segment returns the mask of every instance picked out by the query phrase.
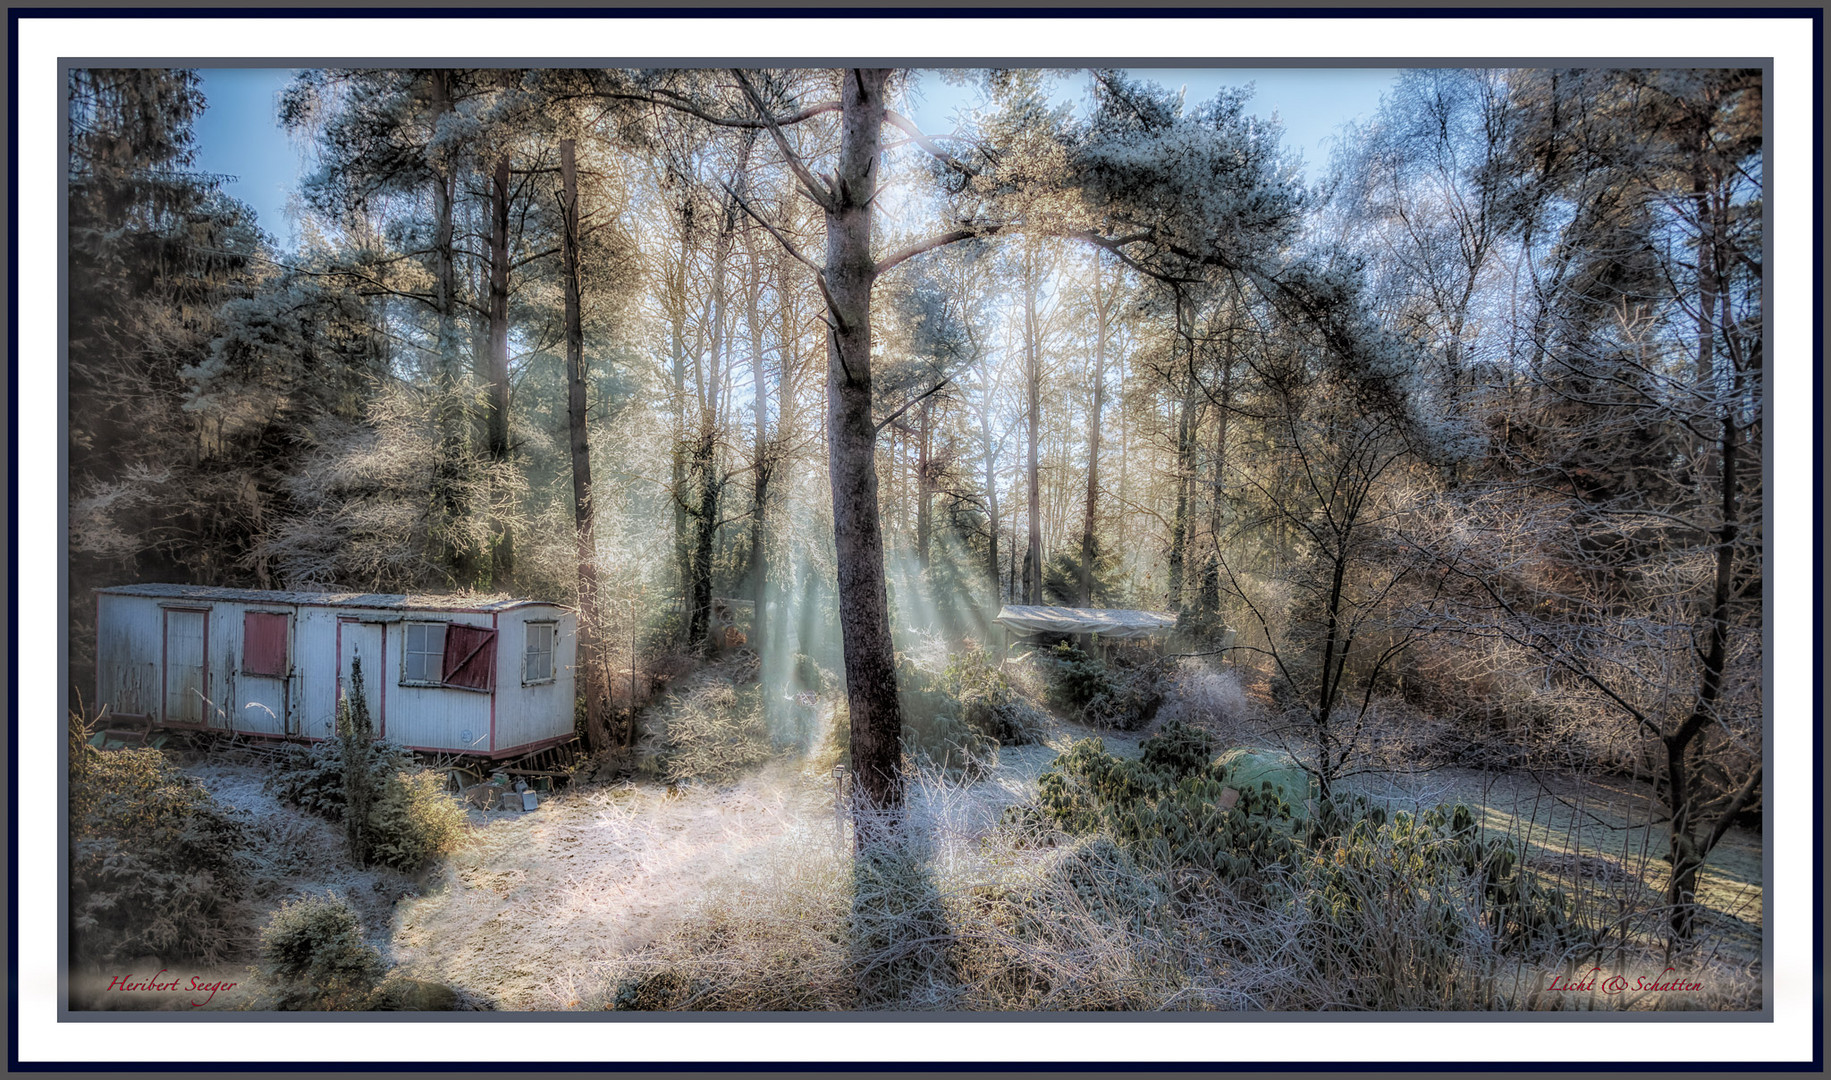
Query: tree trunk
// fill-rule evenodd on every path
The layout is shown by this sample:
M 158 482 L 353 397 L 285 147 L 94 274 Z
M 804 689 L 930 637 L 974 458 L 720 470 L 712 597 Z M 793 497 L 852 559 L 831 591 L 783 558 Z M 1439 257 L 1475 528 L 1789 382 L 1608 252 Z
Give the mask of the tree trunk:
M 1096 555 L 1095 531 L 1099 485 L 1099 459 L 1101 444 L 1101 427 L 1105 403 L 1105 368 L 1108 338 L 1109 298 L 1103 286 L 1101 262 L 1096 252 L 1094 268 L 1094 300 L 1096 325 L 1096 341 L 1093 403 L 1089 414 L 1088 437 L 1088 470 L 1081 544 L 1081 561 L 1079 579 L 1079 600 L 1082 605 L 1092 606 L 1094 599 L 1094 563 Z
M 1233 365 L 1232 339 L 1230 334 L 1225 344 L 1220 393 L 1216 409 L 1216 428 L 1213 454 L 1208 528 L 1209 548 L 1204 562 L 1199 597 L 1200 608 L 1205 616 L 1212 617 L 1217 614 L 1219 606 L 1219 562 L 1225 503 L 1226 451 L 1231 404 Z
M 1168 559 L 1168 589 L 1167 604 L 1173 610 L 1180 611 L 1182 605 L 1189 523 L 1189 473 L 1193 444 L 1191 417 L 1194 412 L 1194 402 L 1189 394 L 1185 393 L 1179 405 L 1176 452 L 1175 500 L 1171 529 L 1171 541 Z
M 881 834 L 882 819 L 899 815 L 905 798 L 900 764 L 900 714 L 888 613 L 876 469 L 871 360 L 872 291 L 877 271 L 872 255 L 872 201 L 876 195 L 888 70 L 850 68 L 843 79 L 840 144 L 826 217 L 825 282 L 829 313 L 827 422 L 839 600 L 856 801 L 857 840 L 862 843 Z
M 996 470 L 993 441 L 991 433 L 988 403 L 982 411 L 982 429 L 984 433 L 984 447 L 985 483 L 987 498 L 988 566 L 995 605 L 999 599 L 1002 587 L 1002 571 L 999 554 L 1001 525 L 996 482 Z
M 467 585 L 475 582 L 477 567 L 469 544 L 461 539 L 460 523 L 468 511 L 460 489 L 465 445 L 466 410 L 458 387 L 457 292 L 454 250 L 454 214 L 456 170 L 451 160 L 429 160 L 434 200 L 433 283 L 436 324 L 436 412 L 440 448 L 435 484 L 439 506 L 440 556 L 456 581 Z M 431 125 L 435 132 L 442 117 L 451 111 L 450 72 L 437 69 L 430 74 Z
M 929 565 L 932 522 L 931 517 L 931 501 L 933 489 L 932 434 L 932 398 L 923 401 L 918 405 L 916 499 L 916 530 L 918 563 L 925 571 Z
M 685 250 L 684 241 L 680 264 L 669 268 L 667 287 L 671 301 L 668 305 L 674 406 L 673 449 L 671 456 L 671 504 L 673 520 L 673 552 L 682 597 L 689 595 L 692 576 L 691 551 L 687 505 L 687 402 L 685 325 L 686 319 Z
M 725 373 L 724 354 L 728 348 L 728 337 L 725 331 L 727 264 L 734 225 L 734 207 L 728 207 L 715 247 L 711 288 L 711 326 L 706 377 L 701 387 L 701 424 L 692 448 L 690 473 L 696 482 L 696 500 L 690 515 L 694 520 L 689 601 L 688 645 L 702 651 L 712 644 L 708 639 L 712 603 L 713 563 L 720 512 L 720 482 L 717 455 L 722 382 Z
M 1028 543 L 1024 565 L 1024 603 L 1041 604 L 1042 554 L 1039 471 L 1040 389 L 1039 329 L 1037 324 L 1035 268 L 1033 254 L 1026 246 L 1023 265 L 1025 294 L 1024 318 L 1027 406 Z
M 1698 144 L 1693 151 L 1699 156 L 1693 166 L 1691 199 L 1699 232 L 1696 251 L 1698 302 L 1695 318 L 1696 328 L 1695 374 L 1698 393 L 1703 401 L 1717 400 L 1721 396 L 1715 384 L 1716 297 L 1719 287 L 1718 256 L 1718 224 L 1713 202 L 1714 182 L 1704 158 L 1711 149 L 1711 125 L 1705 123 L 1698 136 Z M 1715 479 L 1718 466 L 1708 442 L 1704 442 L 1696 451 L 1701 459 L 1699 472 L 1707 479 Z M 1714 116 L 1716 103 L 1712 99 L 1709 112 Z
M 769 642 L 767 625 L 769 569 L 766 525 L 773 452 L 767 434 L 768 390 L 765 373 L 762 320 L 759 308 L 759 280 L 754 277 L 746 291 L 746 320 L 752 360 L 754 412 L 753 479 L 749 557 L 746 576 L 751 588 L 751 597 L 754 604 L 750 645 L 761 659 L 765 657 L 765 645 Z M 765 659 L 763 670 L 770 670 Z
M 568 419 L 575 513 L 575 529 L 578 584 L 578 660 L 586 702 L 586 734 L 588 749 L 595 753 L 613 746 L 609 728 L 611 704 L 601 616 L 587 422 L 588 402 L 583 342 L 578 240 L 580 219 L 573 140 L 561 140 L 560 147 L 562 181 L 564 317 L 568 379 Z M 624 730 L 619 741 L 626 746 L 633 742 L 633 731 Z
M 489 345 L 488 354 L 489 402 L 487 422 L 487 448 L 491 461 L 500 466 L 509 461 L 509 332 L 508 309 L 509 275 L 509 202 L 510 162 L 506 153 L 498 158 L 493 173 L 491 228 L 489 246 Z M 513 567 L 513 540 L 509 525 L 499 513 L 492 512 L 491 578 L 493 587 L 501 588 Z
M 1168 605 L 1173 610 L 1181 612 L 1186 572 L 1190 509 L 1190 487 L 1192 480 L 1196 409 L 1194 379 L 1195 350 L 1192 311 L 1185 331 L 1183 319 L 1184 305 L 1179 294 L 1176 306 L 1178 332 L 1186 334 L 1188 346 L 1187 367 L 1177 421 L 1176 456 L 1176 489 L 1168 567 Z
M 1343 639 L 1342 610 L 1348 557 L 1348 536 L 1344 533 L 1335 537 L 1337 548 L 1326 556 L 1332 560 L 1330 583 L 1325 604 L 1326 627 L 1317 699 L 1313 715 L 1318 747 L 1318 781 L 1321 797 L 1327 799 L 1331 796 L 1332 782 L 1342 763 L 1337 761 L 1333 727 L 1333 707 L 1339 694 L 1345 672 L 1349 642 Z
M 1714 587 L 1697 694 L 1691 713 L 1677 729 L 1663 738 L 1667 755 L 1670 818 L 1669 835 L 1672 875 L 1668 890 L 1673 938 L 1687 942 L 1693 934 L 1697 872 L 1714 841 L 1698 843 L 1695 798 L 1691 788 L 1687 755 L 1695 739 L 1715 717 L 1727 661 L 1729 610 L 1734 590 L 1734 547 L 1739 537 L 1737 430 L 1732 405 L 1725 404 L 1718 449 L 1722 521 L 1718 531 Z M 1723 812 L 1725 821 L 1739 811 L 1741 798 Z

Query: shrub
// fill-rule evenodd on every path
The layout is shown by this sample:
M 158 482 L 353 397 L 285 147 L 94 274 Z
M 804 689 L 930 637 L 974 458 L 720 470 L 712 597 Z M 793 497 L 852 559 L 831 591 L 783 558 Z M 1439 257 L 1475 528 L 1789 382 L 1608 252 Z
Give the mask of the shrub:
M 1344 808 L 1324 802 L 1310 828 L 1313 836 L 1344 835 L 1346 852 L 1363 845 L 1407 868 L 1423 868 L 1436 877 L 1462 875 L 1478 889 L 1476 900 L 1486 932 L 1506 950 L 1534 950 L 1565 946 L 1576 932 L 1577 923 L 1571 918 L 1569 898 L 1560 887 L 1545 887 L 1525 869 L 1519 845 L 1510 836 L 1485 837 L 1470 808 L 1462 804 L 1435 807 L 1416 815 L 1399 810 L 1386 823 L 1382 810 L 1359 798 Z M 1339 861 L 1348 866 L 1357 860 L 1347 856 Z
M 1463 804 L 1395 814 L 1359 796 L 1319 801 L 1307 819 L 1298 822 L 1284 796 L 1285 767 L 1269 767 L 1258 755 L 1236 752 L 1205 762 L 1211 746 L 1199 731 L 1174 725 L 1146 742 L 1140 760 L 1118 759 L 1097 740 L 1081 740 L 1044 771 L 1035 808 L 1013 808 L 1010 819 L 1037 813 L 1077 838 L 1109 837 L 1141 864 L 1208 870 L 1240 897 L 1289 927 L 1290 959 L 1310 985 L 1327 989 L 1331 1002 L 1365 1008 L 1487 1007 L 1478 986 L 1477 958 L 1509 955 L 1531 962 L 1586 942 L 1564 891 L 1546 887 L 1522 867 L 1519 848 L 1509 837 L 1485 837 L 1470 809 Z
M 1181 610 L 1176 621 L 1172 643 L 1175 647 L 1190 651 L 1205 651 L 1218 645 L 1224 637 L 1228 629 L 1225 618 L 1217 611 L 1207 609 L 1199 605 Z
M 1043 715 L 1018 694 L 1003 671 L 975 647 L 952 655 L 944 672 L 944 679 L 952 694 L 960 702 L 961 717 L 973 730 L 1004 745 L 1021 745 L 1038 742 L 1045 727 Z
M 371 748 L 374 744 L 374 732 L 366 701 L 360 658 L 352 660 L 350 690 L 339 703 L 336 718 L 343 789 L 346 811 L 343 816 L 349 850 L 353 861 L 360 866 L 369 866 L 374 860 L 370 817 L 378 792 L 385 784 L 385 774 L 378 775 L 370 768 Z
M 461 1008 L 460 998 L 456 990 L 445 984 L 401 976 L 391 973 L 369 994 L 365 1008 L 374 1011 L 451 1011 Z
M 918 762 L 936 766 L 954 778 L 976 778 L 997 760 L 998 741 L 970 726 L 963 717 L 967 710 L 946 677 L 932 675 L 904 658 L 899 658 L 897 685 L 902 724 L 901 745 L 904 754 Z
M 1063 849 L 1047 863 L 1041 881 L 1030 893 L 1048 922 L 1059 924 L 1074 915 L 1092 917 L 1102 925 L 1139 933 L 1162 917 L 1167 899 L 1155 876 L 1145 873 L 1128 851 L 1105 836 L 1094 835 Z
M 1568 899 L 1560 888 L 1546 889 L 1522 869 L 1517 848 L 1510 838 L 1484 838 L 1467 805 L 1439 807 L 1417 814 L 1400 811 L 1391 814 L 1362 798 L 1323 802 L 1306 832 L 1306 847 L 1290 902 L 1306 916 L 1297 940 L 1321 978 L 1344 989 L 1359 1004 L 1375 1008 L 1439 1007 L 1462 996 L 1464 958 L 1489 948 L 1533 958 L 1564 949 L 1575 937 Z
M 1089 725 L 1128 731 L 1137 730 L 1148 724 L 1164 701 L 1165 667 L 1155 660 L 1119 661 L 1109 666 L 1070 643 L 1062 642 L 1047 653 L 1051 701 L 1058 709 L 1078 716 Z
M 795 692 L 823 693 L 830 689 L 835 680 L 806 652 L 796 652 L 792 669 L 793 688 Z
M 73 713 L 69 719 L 72 949 L 78 959 L 106 961 L 152 954 L 165 958 L 186 957 L 213 964 L 235 950 L 233 907 L 243 894 L 249 879 L 243 821 L 153 749 L 102 751 L 89 744 L 83 719 Z
M 1200 734 L 1181 727 L 1167 736 L 1147 740 L 1147 753 L 1169 771 L 1161 771 L 1142 760 L 1119 759 L 1107 752 L 1099 739 L 1080 740 L 1049 766 L 1038 783 L 1041 811 L 1073 836 L 1104 831 L 1123 844 L 1143 847 L 1163 862 L 1208 869 L 1225 878 L 1242 878 L 1291 859 L 1290 808 L 1269 785 L 1256 789 L 1231 786 L 1224 768 L 1208 763 L 1183 771 L 1201 751 Z
M 1221 667 L 1199 658 L 1184 658 L 1177 664 L 1173 686 L 1167 693 L 1167 700 L 1159 718 L 1170 716 L 1187 721 L 1197 721 L 1235 741 L 1249 737 L 1259 710 L 1241 686 L 1238 669 Z
M 369 862 L 389 866 L 407 873 L 417 873 L 435 856 L 454 849 L 462 838 L 466 818 L 463 808 L 445 793 L 440 774 L 416 767 L 412 753 L 386 741 L 353 746 L 342 740 L 328 740 L 307 746 L 291 745 L 267 784 L 279 798 L 330 821 L 348 824 L 345 777 L 352 763 L 375 793 L 367 816 L 366 851 Z
M 616 986 L 608 1009 L 618 1011 L 667 1011 L 682 1008 L 691 995 L 692 985 L 687 977 L 670 968 L 652 973 L 621 980 Z
M 1268 785 L 1291 807 L 1294 816 L 1304 817 L 1306 804 L 1311 792 L 1310 776 L 1286 752 L 1248 749 L 1244 747 L 1236 747 L 1221 753 L 1215 762 L 1237 787 L 1261 790 Z
M 456 848 L 464 836 L 467 817 L 464 809 L 446 793 L 442 777 L 433 771 L 416 769 L 391 772 L 380 789 L 369 816 L 368 844 L 371 861 L 409 873 L 415 873 L 437 856 Z
M 846 936 L 850 947 L 852 975 L 859 989 L 861 1009 L 921 1005 L 955 984 L 952 954 L 956 943 L 946 917 L 945 903 L 923 853 L 905 840 L 892 840 L 867 846 L 852 859 L 852 898 Z
M 904 754 L 917 763 L 936 767 L 951 779 L 975 779 L 996 763 L 1001 745 L 1035 742 L 1042 733 L 1044 717 L 1023 698 L 998 667 L 989 663 L 977 649 L 952 654 L 945 669 L 936 675 L 900 655 L 897 670 L 898 699 L 902 722 L 900 745 Z M 835 729 L 830 733 L 824 758 L 849 753 L 849 714 L 843 697 L 835 710 Z
M 267 788 L 279 798 L 328 821 L 342 824 L 345 816 L 344 748 L 341 740 L 326 740 L 310 744 L 288 744 L 280 763 L 268 777 Z M 411 770 L 416 766 L 411 752 L 391 742 L 376 741 L 368 744 L 363 754 L 366 769 L 377 781 L 394 773 Z
M 1158 876 L 1138 864 L 1130 850 L 1097 833 L 1047 854 L 1034 877 L 980 885 L 966 893 L 959 918 L 966 928 L 958 952 L 963 982 L 970 987 L 971 1007 L 997 1009 L 1133 1009 L 1158 1007 L 1168 986 L 1185 982 L 1185 972 L 1164 970 L 1171 950 L 1164 948 L 1173 930 L 1173 908 Z
M 975 730 L 959 717 L 945 713 L 904 712 L 900 746 L 904 754 L 916 762 L 937 768 L 953 779 L 974 780 L 982 775 L 997 762 L 998 743 Z
M 1179 780 L 1193 775 L 1207 768 L 1215 758 L 1215 745 L 1213 737 L 1207 731 L 1172 720 L 1161 731 L 1143 742 L 1141 761 L 1145 767 Z
M 267 778 L 266 788 L 281 800 L 329 821 L 341 823 L 345 804 L 340 746 L 334 739 L 310 744 L 289 744 L 284 747 L 280 761 Z M 389 744 L 376 743 L 376 753 L 393 749 Z
M 1064 640 L 1042 655 L 1048 659 L 1049 690 L 1051 703 L 1061 710 L 1077 713 L 1090 702 L 1110 689 L 1111 681 L 1104 664 L 1089 656 L 1078 647 Z
M 759 686 L 753 685 L 739 691 L 727 680 L 708 678 L 686 689 L 671 693 L 651 722 L 654 769 L 670 783 L 724 783 L 771 757 L 772 747 Z
M 379 952 L 364 941 L 359 919 L 347 903 L 332 893 L 322 897 L 301 898 L 281 905 L 260 933 L 261 974 L 274 984 L 277 996 L 274 1007 L 284 1010 L 333 1010 L 366 1008 L 370 993 L 386 970 Z

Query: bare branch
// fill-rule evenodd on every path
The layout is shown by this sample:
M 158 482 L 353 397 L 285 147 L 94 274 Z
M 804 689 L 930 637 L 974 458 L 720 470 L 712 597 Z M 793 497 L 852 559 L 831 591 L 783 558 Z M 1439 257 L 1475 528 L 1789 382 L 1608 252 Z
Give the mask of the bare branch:
M 874 431 L 879 432 L 907 412 L 910 408 L 944 388 L 952 381 L 950 377 L 945 377 L 920 395 L 907 402 L 891 414 L 875 424 Z
M 767 230 L 786 252 L 814 271 L 817 276 L 822 273 L 822 268 L 798 250 L 778 228 L 755 210 L 742 195 L 721 179 L 720 184 L 723 189 L 746 214 Z
M 749 100 L 758 113 L 789 167 L 793 172 L 810 198 L 825 211 L 832 212 L 837 205 L 833 193 L 815 177 L 801 158 L 788 144 L 780 125 L 772 115 L 742 71 L 734 68 L 730 69 Z
M 940 146 L 930 136 L 923 134 L 912 121 L 893 110 L 886 109 L 885 120 L 906 133 L 911 141 L 935 158 L 963 176 L 975 176 L 976 171 Z
M 1004 228 L 1003 223 L 975 228 L 961 228 L 926 238 L 911 244 L 887 256 L 876 264 L 874 274 L 881 275 L 910 258 L 957 242 L 996 234 Z

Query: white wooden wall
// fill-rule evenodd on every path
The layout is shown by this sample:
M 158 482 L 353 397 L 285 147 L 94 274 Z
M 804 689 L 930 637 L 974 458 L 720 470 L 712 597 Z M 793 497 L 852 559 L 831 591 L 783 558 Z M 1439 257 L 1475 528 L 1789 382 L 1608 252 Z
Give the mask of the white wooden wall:
M 576 626 L 573 616 L 556 606 L 533 605 L 502 612 L 423 612 L 222 601 L 189 601 L 99 593 L 97 630 L 98 700 L 114 712 L 151 715 L 156 721 L 192 720 L 220 730 L 325 738 L 333 735 L 340 676 L 350 655 L 361 652 L 367 693 L 378 735 L 410 747 L 482 754 L 569 735 L 573 729 Z M 438 621 L 496 628 L 496 693 L 450 687 L 402 685 L 406 621 Z M 242 671 L 243 615 L 247 610 L 288 612 L 288 674 L 283 678 L 256 677 Z M 200 686 L 177 685 L 164 668 L 170 611 L 207 608 L 206 669 Z M 529 621 L 557 622 L 553 682 L 523 686 L 523 668 Z M 186 716 L 173 716 L 173 693 L 196 703 Z M 181 615 L 174 640 L 196 624 L 197 615 Z M 492 700 L 496 735 L 491 739 Z

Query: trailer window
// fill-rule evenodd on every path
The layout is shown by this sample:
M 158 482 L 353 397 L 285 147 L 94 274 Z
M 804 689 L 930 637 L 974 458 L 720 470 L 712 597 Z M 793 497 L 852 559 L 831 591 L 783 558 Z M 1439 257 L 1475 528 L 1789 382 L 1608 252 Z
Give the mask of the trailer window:
M 287 637 L 287 617 L 284 613 L 251 612 L 244 613 L 243 674 L 259 676 L 282 677 L 286 675 Z
M 429 622 L 406 622 L 402 682 L 435 685 L 440 684 L 445 648 L 446 624 Z
M 403 685 L 440 686 L 483 691 L 494 691 L 495 629 L 459 623 L 408 622 L 404 624 L 404 643 L 401 681 Z
M 557 625 L 551 622 L 531 622 L 526 624 L 527 637 L 524 658 L 523 684 L 550 683 L 554 678 L 554 650 Z

